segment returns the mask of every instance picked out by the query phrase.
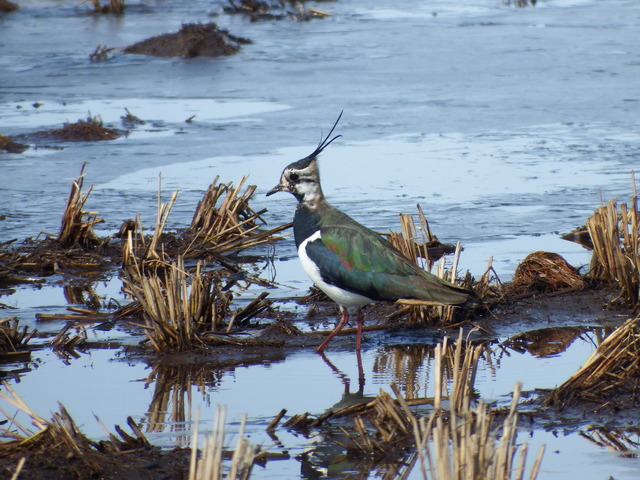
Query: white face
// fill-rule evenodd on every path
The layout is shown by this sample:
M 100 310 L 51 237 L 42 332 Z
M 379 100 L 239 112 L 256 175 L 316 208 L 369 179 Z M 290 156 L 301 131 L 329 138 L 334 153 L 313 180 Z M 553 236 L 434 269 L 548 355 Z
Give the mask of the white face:
M 287 191 L 291 193 L 300 201 L 308 203 L 312 203 L 323 197 L 319 179 L 319 174 L 316 162 L 312 161 L 304 168 L 295 167 L 291 165 L 285 168 L 282 174 L 279 185 L 281 191 Z

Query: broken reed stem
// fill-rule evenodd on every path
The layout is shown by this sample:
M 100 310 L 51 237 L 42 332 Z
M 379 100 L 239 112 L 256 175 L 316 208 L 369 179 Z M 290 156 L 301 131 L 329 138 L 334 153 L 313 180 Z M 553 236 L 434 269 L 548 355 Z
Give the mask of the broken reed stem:
M 163 204 L 161 202 L 161 175 L 159 175 L 158 182 L 157 212 L 156 227 L 153 235 L 145 254 L 144 258 L 148 259 L 152 258 L 159 259 L 163 258 L 156 251 L 168 219 L 169 214 L 177 198 L 178 194 L 177 190 L 173 191 L 169 203 Z
M 264 222 L 260 216 L 261 212 L 256 212 L 248 205 L 257 188 L 255 185 L 249 185 L 241 195 L 240 192 L 247 178 L 243 176 L 234 188 L 232 182 L 225 184 L 220 184 L 218 175 L 209 187 L 203 198 L 198 204 L 190 226 L 189 231 L 206 242 L 214 244 L 219 251 L 222 244 L 238 237 L 243 237 L 260 227 L 256 220 Z M 227 193 L 218 207 L 218 201 Z
M 400 214 L 401 234 L 391 233 L 388 237 L 389 241 L 404 255 L 419 266 L 429 272 L 433 269 L 433 259 L 440 259 L 435 271 L 435 275 L 457 285 L 457 270 L 462 247 L 459 241 L 455 248 L 442 245 L 432 233 L 422 210 L 418 204 L 419 222 L 417 226 L 411 214 Z M 435 323 L 450 324 L 455 320 L 455 306 L 445 306 L 436 302 L 425 302 L 417 300 L 400 300 L 396 303 L 412 306 L 408 310 L 409 319 L 410 323 L 426 323 L 431 324 Z M 440 251 L 438 256 L 430 256 L 428 244 L 436 242 Z M 452 267 L 447 271 L 444 255 L 454 252 Z M 422 242 L 417 244 L 419 230 Z
M 640 214 L 638 210 L 638 199 L 634 173 L 631 172 L 633 192 L 629 206 L 625 203 L 620 204 L 620 211 L 615 200 L 611 200 L 605 205 L 599 207 L 587 221 L 586 226 L 594 246 L 589 275 L 597 280 L 608 282 L 617 282 L 621 289 L 621 295 L 628 304 L 635 306 L 640 302 Z
M 224 451 L 226 406 L 217 406 L 214 421 L 214 429 L 212 434 L 206 436 L 200 458 L 196 455 L 198 444 L 199 410 L 196 414 L 196 422 L 194 427 L 190 467 L 188 480 L 206 480 L 239 479 L 244 480 L 249 478 L 257 450 L 244 436 L 247 414 L 242 417 L 235 449 L 231 458 L 231 463 L 228 468 L 228 472 L 224 475 L 223 455 Z
M 640 316 L 633 319 L 629 319 L 606 337 L 578 371 L 561 385 L 551 392 L 545 400 L 545 405 L 556 405 L 560 406 L 571 405 L 582 399 L 605 404 L 618 398 L 622 401 L 621 392 L 635 395 L 637 380 L 640 373 Z M 616 396 L 611 395 L 615 391 L 619 392 Z
M 516 465 L 517 443 L 517 406 L 522 384 L 516 384 L 509 412 L 502 425 L 501 434 L 492 433 L 494 430 L 489 409 L 480 401 L 475 408 L 470 407 L 477 364 L 482 346 L 474 347 L 466 345 L 464 355 L 462 331 L 457 341 L 453 360 L 454 374 L 452 393 L 447 407 L 442 406 L 444 369 L 443 352 L 447 351 L 447 338 L 436 347 L 434 409 L 430 416 L 411 421 L 423 478 L 443 480 L 499 480 L 520 479 L 524 478 L 527 448 L 523 443 Z M 536 479 L 544 450 L 542 446 L 532 468 L 529 479 Z
M 93 188 L 92 184 L 84 196 L 82 192 L 86 162 L 82 166 L 78 177 L 73 181 L 69 195 L 62 218 L 61 228 L 55 241 L 62 247 L 67 248 L 75 246 L 87 247 L 98 242 L 98 238 L 93 231 L 93 225 L 103 221 L 94 216 L 87 219 L 87 221 L 83 221 L 83 215 L 94 215 L 98 212 L 85 212 L 83 208 Z
M 10 386 L 7 382 L 2 382 L 4 392 L 0 392 L 0 399 L 15 408 L 19 411 L 11 415 L 0 408 L 0 412 L 7 418 L 8 427 L 0 426 L 0 437 L 12 440 L 0 443 L 0 450 L 5 454 L 15 450 L 33 455 L 54 455 L 68 458 L 81 457 L 88 453 L 107 452 L 121 452 L 140 447 L 149 447 L 149 443 L 133 420 L 129 416 L 127 422 L 136 436 L 127 435 L 120 427 L 116 426 L 116 430 L 123 440 L 107 432 L 110 440 L 97 443 L 90 440 L 80 431 L 75 422 L 63 405 L 59 403 L 57 412 L 53 412 L 52 419 L 48 421 L 34 413 Z M 18 412 L 26 416 L 35 430 L 23 427 L 16 419 Z M 12 430 L 15 426 L 20 432 Z

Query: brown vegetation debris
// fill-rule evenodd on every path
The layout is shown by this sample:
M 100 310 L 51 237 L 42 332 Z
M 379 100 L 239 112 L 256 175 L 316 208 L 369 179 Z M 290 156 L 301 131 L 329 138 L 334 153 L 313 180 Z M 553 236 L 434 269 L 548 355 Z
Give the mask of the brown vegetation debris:
M 104 221 L 96 217 L 97 212 L 88 212 L 84 210 L 84 206 L 93 188 L 92 184 L 83 196 L 82 190 L 84 181 L 84 173 L 85 163 L 81 168 L 80 174 L 73 182 L 62 219 L 62 223 L 60 231 L 56 239 L 57 243 L 63 248 L 82 248 L 86 249 L 94 247 L 102 243 L 93 230 L 93 226 Z M 86 215 L 87 219 L 83 219 Z
M 94 117 L 89 114 L 86 120 L 80 119 L 75 123 L 65 123 L 61 129 L 53 129 L 37 133 L 36 136 L 52 138 L 56 140 L 69 142 L 80 141 L 104 141 L 117 139 L 125 133 L 124 131 L 105 127 L 102 120 L 99 115 Z
M 81 3 L 91 2 L 94 8 L 94 13 L 103 13 L 122 14 L 126 7 L 125 0 L 108 0 L 108 3 L 104 5 L 101 4 L 100 0 L 85 0 Z
M 198 262 L 195 269 L 190 272 L 185 267 L 183 257 L 178 257 L 177 261 L 168 263 L 154 262 L 154 267 L 147 267 L 145 263 L 129 266 L 124 271 L 123 290 L 133 297 L 146 324 L 141 325 L 154 349 L 159 352 L 175 351 L 179 352 L 204 350 L 207 345 L 218 344 L 232 344 L 241 345 L 252 342 L 212 334 L 229 334 L 236 325 L 241 325 L 270 307 L 271 301 L 264 298 L 269 294 L 265 291 L 243 308 L 231 312 L 230 308 L 233 296 L 231 292 L 221 286 L 220 271 L 205 272 L 205 262 Z M 130 310 L 129 315 L 135 312 Z
M 303 2 L 296 0 L 281 0 L 276 3 L 269 3 L 259 0 L 240 0 L 238 5 L 232 0 L 228 0 L 229 5 L 223 8 L 226 14 L 243 14 L 249 17 L 251 21 L 266 20 L 277 20 L 289 18 L 294 20 L 303 21 L 309 20 L 313 18 L 321 18 L 327 16 L 332 16 L 332 14 L 315 9 L 307 9 L 303 8 Z M 286 10 L 287 4 L 291 6 L 294 10 Z
M 249 185 L 242 192 L 242 188 L 247 179 L 243 176 L 235 187 L 232 182 L 226 184 L 220 183 L 218 175 L 208 188 L 203 198 L 198 204 L 189 228 L 185 233 L 185 239 L 191 239 L 189 247 L 182 253 L 188 257 L 202 257 L 205 251 L 219 253 L 242 250 L 260 244 L 274 240 L 274 234 L 287 228 L 291 225 L 287 224 L 265 231 L 258 231 L 259 227 L 265 223 L 261 216 L 267 210 L 255 211 L 248 205 L 255 193 L 257 186 Z
M 0 445 L 0 476 L 9 479 L 16 469 L 16 465 L 22 458 L 27 459 L 21 465 L 21 478 L 56 480 L 75 478 L 99 478 L 110 479 L 133 478 L 137 473 L 141 479 L 149 477 L 145 470 L 145 465 L 153 460 L 164 463 L 168 471 L 183 478 L 188 468 L 189 461 L 186 455 L 174 465 L 162 458 L 162 453 L 159 448 L 152 449 L 141 431 L 130 417 L 127 421 L 134 435 L 126 434 L 120 427 L 115 427 L 121 439 L 108 432 L 109 440 L 95 442 L 89 439 L 80 431 L 75 422 L 64 407 L 59 404 L 59 411 L 53 414 L 52 419 L 48 421 L 34 413 L 13 390 L 8 384 L 4 383 L 0 399 L 16 409 L 20 415 L 10 417 L 6 427 L 0 427 L 0 435 L 4 440 Z M 18 419 L 25 415 L 33 428 L 25 427 Z M 9 415 L 5 406 L 3 413 Z
M 520 8 L 523 8 L 529 6 L 535 6 L 537 2 L 537 0 L 503 0 L 502 3 L 507 6 L 512 6 Z
M 607 407 L 615 409 L 640 406 L 640 333 L 640 316 L 633 319 L 629 319 L 603 340 L 595 351 L 578 371 L 562 384 L 551 392 L 544 401 L 544 405 L 552 405 L 560 407 L 576 405 L 582 402 L 592 402 L 601 405 L 598 409 Z
M 549 327 L 536 330 L 524 332 L 513 336 L 505 341 L 505 345 L 516 351 L 521 353 L 526 351 L 537 357 L 544 358 L 558 355 L 563 352 L 578 338 L 587 330 L 583 327 Z
M 590 426 L 585 430 L 579 431 L 579 435 L 600 447 L 613 451 L 622 453 L 624 457 L 638 458 L 638 452 L 640 449 L 640 432 L 639 428 L 611 429 L 607 427 L 595 426 Z
M 614 282 L 620 285 L 621 293 L 620 297 L 629 305 L 636 306 L 640 301 L 640 213 L 638 209 L 638 198 L 635 186 L 635 179 L 632 174 L 633 193 L 629 205 L 622 203 L 618 206 L 617 202 L 613 200 L 598 208 L 586 223 L 594 248 L 590 266 L 589 276 L 599 281 L 608 282 Z
M 0 0 L 0 12 L 12 12 L 18 10 L 19 7 L 15 4 L 11 2 L 8 0 Z
M 183 24 L 181 29 L 175 33 L 164 34 L 141 41 L 124 49 L 124 53 L 143 54 L 164 57 L 177 57 L 189 58 L 201 56 L 208 56 L 213 57 L 236 54 L 240 49 L 240 45 L 251 43 L 249 39 L 233 36 L 228 31 L 219 28 L 214 22 L 206 24 Z
M 510 286 L 511 291 L 519 293 L 528 292 L 551 292 L 569 288 L 579 290 L 584 289 L 586 285 L 585 279 L 579 274 L 577 269 L 573 267 L 561 256 L 555 253 L 541 251 L 537 251 L 530 254 L 520 263 L 516 269 L 513 280 Z
M 28 145 L 19 143 L 16 142 L 9 137 L 4 136 L 0 134 L 0 151 L 5 151 L 9 153 L 22 153 L 30 147 Z
M 349 465 L 364 458 L 370 459 L 374 467 L 388 469 L 389 462 L 395 463 L 397 471 L 392 478 L 408 478 L 414 467 L 419 464 L 423 478 L 449 480 L 464 478 L 479 480 L 507 480 L 512 478 L 523 479 L 525 470 L 526 443 L 521 446 L 517 439 L 518 405 L 521 385 L 517 384 L 504 422 L 500 425 L 494 424 L 494 412 L 481 401 L 475 403 L 474 386 L 479 356 L 483 346 L 473 346 L 464 341 L 461 333 L 452 350 L 446 340 L 435 348 L 433 376 L 434 382 L 434 398 L 408 400 L 394 383 L 390 385 L 396 399 L 384 391 L 368 403 L 347 407 L 340 411 L 331 412 L 332 418 L 341 415 L 349 415 L 353 420 L 353 427 L 343 426 L 332 428 L 325 441 L 335 443 L 336 456 L 332 461 L 345 463 L 345 452 Z M 284 425 L 305 432 L 329 418 L 328 413 L 314 419 L 308 413 L 291 417 Z M 545 447 L 540 450 L 530 472 L 529 479 L 536 479 Z M 429 416 L 421 416 L 412 406 L 426 403 L 434 404 Z M 311 451 L 302 455 L 301 460 L 313 465 L 314 458 L 320 458 Z M 325 457 L 321 466 L 325 468 L 333 463 Z M 447 381 L 447 371 L 453 374 L 452 382 Z M 323 453 L 330 450 L 325 445 L 321 447 Z
M 98 62 L 105 61 L 109 59 L 109 54 L 117 49 L 113 48 L 109 48 L 105 45 L 97 45 L 95 51 L 89 55 L 89 60 L 92 62 Z
M 393 233 L 387 236 L 390 243 L 419 267 L 431 272 L 434 260 L 440 258 L 453 250 L 454 256 L 450 270 L 445 270 L 444 260 L 437 265 L 435 275 L 469 290 L 473 284 L 469 273 L 460 282 L 457 277 L 457 265 L 462 248 L 459 242 L 456 247 L 440 243 L 437 238 L 431 231 L 429 224 L 419 204 L 417 205 L 419 222 L 415 222 L 412 215 L 400 214 L 401 234 Z M 401 308 L 390 317 L 390 319 L 401 317 L 406 318 L 408 323 L 432 325 L 438 323 L 445 324 L 451 324 L 463 317 L 467 313 L 462 309 L 450 306 L 443 306 L 430 304 L 416 300 L 398 300 Z M 435 247 L 430 251 L 430 246 Z
M 0 359 L 12 358 L 16 356 L 24 355 L 30 353 L 26 349 L 27 344 L 38 331 L 34 330 L 29 331 L 28 327 L 19 328 L 19 321 L 17 317 L 8 317 L 0 319 Z
M 125 109 L 126 114 L 120 117 L 121 121 L 125 127 L 125 128 L 130 129 L 138 125 L 142 125 L 146 124 L 146 122 L 130 112 L 128 108 Z

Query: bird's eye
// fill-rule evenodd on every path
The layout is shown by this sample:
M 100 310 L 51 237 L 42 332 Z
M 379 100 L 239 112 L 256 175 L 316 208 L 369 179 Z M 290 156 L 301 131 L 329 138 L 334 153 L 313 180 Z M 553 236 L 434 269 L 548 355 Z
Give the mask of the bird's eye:
M 297 181 L 299 178 L 299 174 L 295 173 L 291 173 L 289 176 L 290 180 L 295 181 Z

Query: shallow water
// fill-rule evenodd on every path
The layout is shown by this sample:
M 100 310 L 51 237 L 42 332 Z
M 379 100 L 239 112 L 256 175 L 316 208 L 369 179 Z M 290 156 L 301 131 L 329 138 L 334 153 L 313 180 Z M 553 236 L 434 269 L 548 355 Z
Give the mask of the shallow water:
M 170 218 L 170 229 L 187 226 L 198 200 L 217 174 L 224 181 L 237 181 L 244 174 L 259 190 L 253 206 L 270 210 L 265 216 L 272 226 L 291 220 L 294 198 L 261 195 L 276 184 L 283 166 L 310 153 L 344 109 L 337 133 L 344 135 L 321 156 L 324 191 L 331 202 L 378 231 L 398 230 L 397 213 L 413 213 L 420 203 L 435 234 L 446 243 L 463 242 L 460 266 L 480 276 L 491 256 L 502 280 L 509 280 L 518 262 L 535 249 L 558 252 L 575 265 L 588 264 L 588 252 L 557 237 L 582 223 L 603 198 L 627 199 L 631 192 L 629 171 L 640 165 L 638 32 L 640 7 L 630 0 L 603 3 L 592 0 L 538 2 L 536 8 L 508 8 L 495 1 L 429 2 L 339 2 L 317 5 L 336 16 L 308 22 L 252 22 L 220 13 L 222 4 L 206 2 L 130 2 L 125 16 L 93 16 L 65 1 L 21 1 L 21 11 L 0 17 L 0 133 L 13 136 L 56 127 L 91 114 L 101 115 L 106 124 L 118 127 L 125 108 L 147 122 L 114 142 L 64 144 L 64 150 L 32 149 L 20 155 L 0 153 L 1 241 L 57 231 L 70 185 L 86 160 L 86 182 L 95 186 L 87 207 L 101 212 L 100 235 L 107 235 L 138 213 L 148 229 L 155 223 L 158 176 L 161 172 L 165 200 L 175 188 L 181 192 Z M 92 439 L 105 436 L 92 415 L 97 414 L 108 427 L 131 416 L 160 431 L 148 434 L 154 443 L 168 447 L 187 442 L 194 409 L 199 406 L 204 422 L 212 420 L 215 404 L 227 404 L 233 432 L 243 412 L 249 415 L 250 439 L 278 451 L 263 429 L 279 411 L 319 413 L 339 401 L 344 390 L 343 378 L 319 356 L 308 351 L 276 352 L 232 368 L 154 366 L 125 357 L 121 349 L 91 349 L 76 359 L 60 359 L 50 348 L 36 352 L 31 367 L 14 386 L 30 407 L 45 417 L 61 401 Z M 181 23 L 213 20 L 236 35 L 253 39 L 237 56 L 213 59 L 161 59 L 115 53 L 107 62 L 90 63 L 88 57 L 99 43 L 116 48 L 178 28 Z M 478 389 L 486 399 L 504 399 L 521 380 L 526 390 L 554 387 L 576 370 L 592 352 L 593 343 L 587 335 L 556 356 L 543 358 L 512 352 L 481 368 Z M 567 478 L 568 473 L 594 478 L 636 479 L 639 462 L 602 449 L 573 434 L 556 436 L 536 429 L 527 443 L 549 445 L 540 478 Z M 417 394 L 428 392 L 430 363 L 424 359 L 413 375 L 400 367 L 401 378 L 381 366 L 402 358 L 403 344 L 388 338 L 389 347 L 368 341 L 363 356 L 367 396 L 396 381 Z M 59 284 L 37 290 L 23 286 L 0 302 L 17 308 L 0 316 L 17 315 L 22 324 L 55 334 L 63 324 L 37 322 L 34 314 L 61 312 L 68 306 Z M 281 286 L 270 294 L 275 298 L 303 294 L 309 285 L 294 257 L 292 240 L 277 245 L 275 277 Z M 175 384 L 176 377 L 188 380 L 173 393 L 188 399 L 183 416 L 151 422 L 149 412 L 172 403 L 153 404 L 154 389 Z M 294 459 L 254 469 L 254 478 L 301 478 L 300 463 Z M 326 358 L 351 381 L 351 391 L 357 390 L 357 366 L 352 351 L 329 351 Z M 89 340 L 119 344 L 139 341 L 118 327 L 106 333 L 88 329 Z M 294 457 L 314 442 L 278 428 L 278 438 Z M 117 280 L 92 285 L 97 294 L 122 300 Z

